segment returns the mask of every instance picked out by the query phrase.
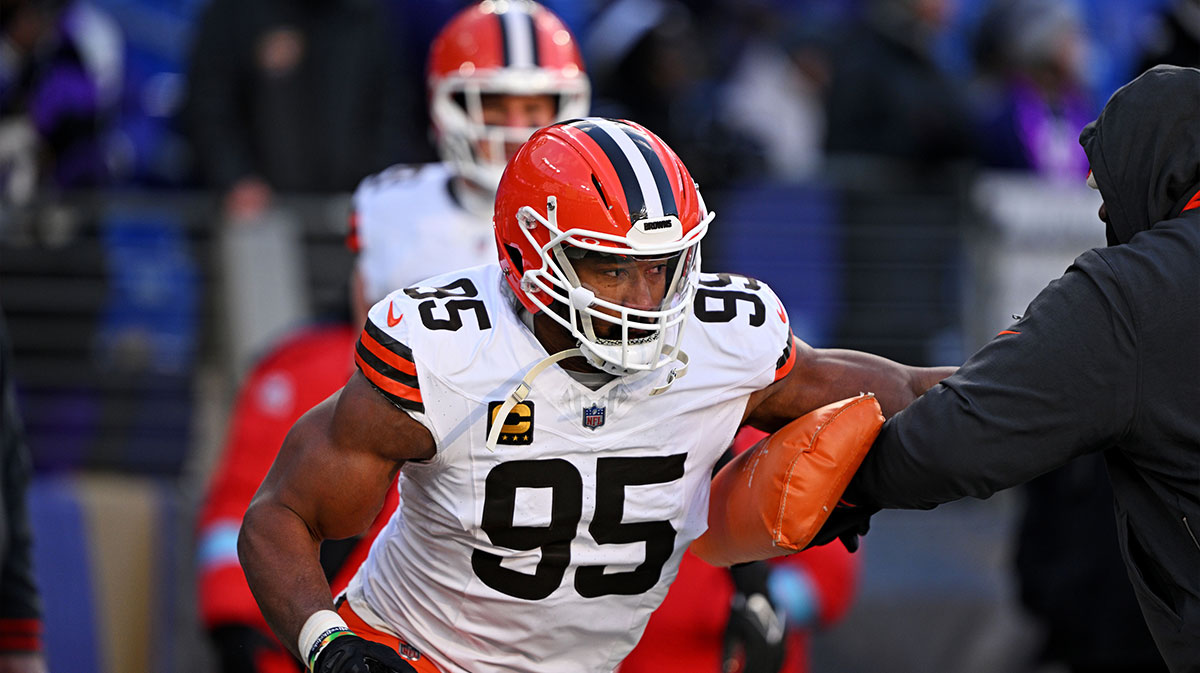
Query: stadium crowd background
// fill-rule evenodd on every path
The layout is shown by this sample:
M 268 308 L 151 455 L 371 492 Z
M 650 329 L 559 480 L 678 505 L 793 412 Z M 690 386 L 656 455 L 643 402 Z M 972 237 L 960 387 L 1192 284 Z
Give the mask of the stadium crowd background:
M 14 0 L 2 9 L 5 44 L 41 43 L 24 64 L 6 51 L 0 67 L 0 299 L 13 343 L 20 406 L 36 471 L 31 494 L 36 566 L 44 605 L 49 670 L 208 672 L 213 664 L 196 620 L 192 526 L 240 378 L 272 341 L 299 324 L 345 316 L 351 254 L 342 244 L 353 181 L 397 161 L 429 161 L 422 75 L 426 46 L 445 20 L 465 3 L 446 0 L 380 0 L 396 98 L 394 153 L 350 165 L 344 178 L 317 175 L 331 161 L 284 162 L 302 175 L 262 175 L 267 188 L 240 193 L 223 151 L 234 141 L 204 135 L 202 121 L 221 93 L 190 80 L 205 0 Z M 1104 242 L 1076 135 L 1114 89 L 1137 73 L 1171 33 L 1171 0 L 1022 0 L 992 3 L 985 0 L 621 0 L 545 2 L 581 37 L 593 84 L 593 114 L 634 118 L 662 135 L 690 166 L 719 217 L 705 250 L 706 269 L 750 273 L 771 283 L 790 308 L 797 335 L 815 345 L 857 347 L 913 364 L 955 364 L 998 330 L 1080 251 Z M 813 639 L 813 671 L 1061 671 L 1041 662 L 1048 632 L 1023 603 L 1017 555 L 1036 574 L 1052 566 L 1049 549 L 1074 547 L 1063 528 L 1022 535 L 1023 492 L 921 513 L 881 513 L 864 545 L 858 598 L 847 619 Z M 285 67 L 298 43 L 287 33 L 260 49 L 261 67 Z M 293 0 L 305 12 L 371 0 Z M 243 0 L 238 9 L 286 7 L 285 0 Z M 1094 494 L 1083 469 L 1064 488 Z M 304 99 L 319 108 L 340 92 L 309 91 Z M 243 129 L 261 129 L 238 100 Z M 345 79 L 373 80 L 351 61 Z M 1098 616 L 1074 593 L 1078 615 Z M 296 156 L 323 156 L 316 140 Z M 249 137 L 246 146 L 270 146 L 271 137 Z M 1183 10 L 1200 14 L 1200 3 L 1182 0 Z

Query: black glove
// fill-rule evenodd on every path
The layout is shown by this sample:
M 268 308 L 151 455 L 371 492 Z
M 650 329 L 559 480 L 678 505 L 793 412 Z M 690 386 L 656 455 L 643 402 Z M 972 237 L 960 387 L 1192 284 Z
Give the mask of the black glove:
M 408 663 L 394 650 L 382 644 L 352 634 L 340 636 L 330 641 L 320 653 L 313 669 L 313 673 L 417 673 L 415 668 Z
M 786 651 L 786 621 L 783 611 L 771 603 L 766 581 L 770 570 L 764 561 L 731 566 L 730 571 L 736 587 L 724 636 L 722 663 L 722 670 L 726 673 L 777 673 L 782 667 Z
M 209 637 L 218 656 L 220 673 L 257 673 L 259 653 L 268 650 L 276 650 L 282 653 L 286 652 L 278 643 L 254 627 L 242 624 L 225 624 L 209 629 Z
M 805 548 L 824 545 L 836 540 L 840 540 L 849 552 L 855 552 L 859 547 L 859 537 L 867 535 L 870 525 L 870 517 L 881 509 L 874 506 L 862 506 L 852 507 L 839 504 L 835 508 L 819 531 Z

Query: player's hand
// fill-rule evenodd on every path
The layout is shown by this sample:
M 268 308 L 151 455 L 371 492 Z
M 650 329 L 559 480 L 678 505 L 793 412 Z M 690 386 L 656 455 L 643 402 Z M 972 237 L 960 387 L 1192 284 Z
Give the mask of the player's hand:
M 735 591 L 724 636 L 722 667 L 723 673 L 777 673 L 782 666 L 786 651 L 786 619 L 782 610 L 772 603 L 767 588 L 767 577 L 770 569 L 764 561 L 731 567 L 730 571 L 735 583 Z
M 312 673 L 417 673 L 415 668 L 403 659 L 397 652 L 386 646 L 351 634 L 338 637 L 329 642 L 318 656 Z

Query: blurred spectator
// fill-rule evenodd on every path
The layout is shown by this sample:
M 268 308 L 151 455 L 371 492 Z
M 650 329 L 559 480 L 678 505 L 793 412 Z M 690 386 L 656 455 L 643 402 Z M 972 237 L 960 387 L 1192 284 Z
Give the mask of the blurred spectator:
M 1087 45 L 1082 22 L 1073 5 L 1061 0 L 993 0 L 981 17 L 973 46 L 981 77 L 975 102 L 978 145 L 981 162 L 989 167 L 1032 170 L 1043 177 L 1077 183 L 1087 175 L 1088 161 L 1077 141 L 1079 130 L 1094 117 L 1096 109 L 1084 75 Z
M 831 38 L 832 76 L 828 95 L 827 172 L 839 187 L 839 225 L 841 306 L 834 341 L 842 347 L 866 351 L 912 365 L 936 365 L 958 361 L 958 285 L 960 227 L 965 220 L 963 205 L 972 152 L 967 87 L 940 69 L 934 50 L 955 9 L 953 0 L 867 0 L 860 18 L 845 23 Z
M 0 194 L 17 204 L 30 200 L 39 185 L 63 188 L 92 187 L 104 184 L 109 176 L 106 153 L 106 137 L 121 96 L 122 78 L 123 38 L 113 19 L 86 0 L 6 0 L 0 7 Z
M 953 11 L 954 0 L 867 0 L 862 19 L 850 25 L 833 43 L 833 71 L 828 99 L 826 149 L 829 154 L 873 155 L 930 165 L 969 157 L 970 151 L 969 117 L 964 88 L 940 69 L 934 55 L 935 43 Z
M 41 643 L 41 604 L 34 578 L 33 561 L 31 557 L 32 535 L 28 514 L 27 493 L 32 470 L 20 420 L 17 413 L 11 362 L 11 352 L 4 318 L 0 312 L 0 671 L 7 673 L 45 673 L 46 669 Z
M 553 14 L 534 4 L 512 3 L 502 12 L 483 11 L 477 6 L 460 11 L 444 28 L 431 47 L 428 78 L 433 126 L 443 161 L 421 166 L 397 165 L 363 179 L 354 195 L 350 242 L 358 254 L 352 287 L 355 324 L 316 326 L 291 335 L 258 363 L 243 385 L 236 402 L 226 444 L 201 512 L 198 536 L 200 610 L 224 673 L 295 673 L 301 667 L 272 636 L 249 589 L 235 549 L 242 517 L 288 431 L 299 416 L 340 388 L 354 371 L 354 347 L 368 308 L 393 291 L 442 272 L 493 262 L 496 258 L 491 218 L 494 195 L 504 164 L 533 131 L 560 116 L 587 116 L 589 86 L 574 39 L 562 40 L 563 26 Z M 365 557 L 372 540 L 397 506 L 397 491 L 392 489 L 370 529 L 361 538 L 324 543 L 321 560 L 334 593 L 343 589 Z M 512 24 L 532 19 L 535 28 L 525 34 L 538 45 L 520 45 L 514 37 L 508 53 L 500 38 L 500 21 L 510 25 L 512 35 L 520 34 Z M 515 54 L 533 55 L 534 64 L 509 59 Z
M 767 562 L 746 564 L 728 570 L 711 566 L 689 552 L 685 554 L 678 574 L 662 606 L 653 613 L 641 640 L 619 668 L 617 673 L 659 673 L 665 671 L 724 671 L 740 673 L 804 673 L 809 670 L 809 642 L 812 631 L 833 625 L 847 613 L 855 594 L 859 559 L 839 543 L 812 548 Z M 766 594 L 786 629 L 781 638 L 768 632 L 778 624 L 771 616 L 747 607 L 746 597 L 757 593 Z M 749 448 L 767 433 L 746 427 L 735 438 L 730 457 Z
M 403 81 L 406 72 L 388 32 L 388 16 L 378 0 L 211 0 L 199 20 L 191 57 L 186 112 L 203 184 L 224 191 L 226 213 L 239 219 L 263 212 L 275 192 L 331 193 L 351 191 L 362 177 L 398 161 L 421 160 L 425 155 Z
M 824 149 L 825 125 L 825 93 L 831 69 L 827 49 L 820 36 L 825 23 L 809 15 L 787 14 L 771 6 L 749 3 L 744 12 L 750 33 L 740 54 L 733 63 L 718 100 L 719 118 L 723 124 L 751 138 L 764 149 L 767 174 L 774 179 L 791 182 L 812 177 L 820 167 Z
M 1170 0 L 1158 15 L 1149 19 L 1139 35 L 1141 51 L 1137 73 L 1141 73 L 1158 64 L 1164 64 L 1191 67 L 1200 67 L 1200 0 Z
M 678 153 L 696 180 L 712 194 L 720 187 L 763 174 L 765 167 L 763 148 L 754 139 L 728 125 L 718 113 L 720 82 L 712 60 L 726 57 L 716 36 L 703 33 L 691 9 L 676 0 L 618 0 L 606 6 L 591 22 L 584 50 L 595 82 L 595 115 L 633 120 L 654 131 Z
M 1039 656 L 1042 664 L 1063 664 L 1072 673 L 1165 673 L 1167 669 L 1153 641 L 1140 610 L 1120 554 L 1111 487 L 1102 455 L 1088 454 L 1021 487 L 1025 497 L 1025 508 L 1018 533 L 1016 567 L 1022 604 L 1037 618 L 1045 633 Z

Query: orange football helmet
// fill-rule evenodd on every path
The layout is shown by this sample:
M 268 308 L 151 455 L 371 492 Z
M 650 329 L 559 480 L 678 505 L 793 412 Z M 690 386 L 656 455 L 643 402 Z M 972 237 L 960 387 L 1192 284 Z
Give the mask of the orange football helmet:
M 462 176 L 487 189 L 494 190 L 506 165 L 506 147 L 522 144 L 537 128 L 517 128 L 484 124 L 481 96 L 488 94 L 517 95 L 553 95 L 557 102 L 557 119 L 577 118 L 588 114 L 590 88 L 576 39 L 557 16 L 538 3 L 525 0 L 486 0 L 455 15 L 431 44 L 427 77 L 430 96 L 430 112 L 440 154 Z
M 660 138 L 634 122 L 588 117 L 559 123 L 536 132 L 511 160 L 498 188 L 494 219 L 500 262 L 507 282 L 525 308 L 534 313 L 543 311 L 571 332 L 591 365 L 617 375 L 654 369 L 681 358 L 678 345 L 697 287 L 699 268 L 699 244 L 713 218 L 684 164 Z M 656 310 L 642 310 L 604 300 L 582 284 L 572 262 L 590 254 L 604 254 L 665 261 L 666 293 Z M 597 335 L 595 320 L 619 325 L 620 338 L 602 338 Z

